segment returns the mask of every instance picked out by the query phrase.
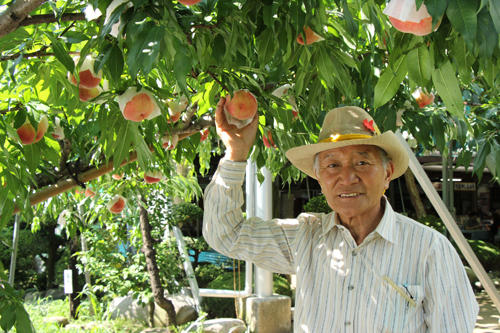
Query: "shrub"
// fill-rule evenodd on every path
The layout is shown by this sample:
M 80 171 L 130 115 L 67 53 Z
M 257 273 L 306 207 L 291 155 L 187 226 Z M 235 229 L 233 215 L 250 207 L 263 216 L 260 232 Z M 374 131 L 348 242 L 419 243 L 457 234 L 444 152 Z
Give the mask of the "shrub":
M 303 209 L 304 212 L 325 213 L 330 213 L 332 210 L 329 206 L 326 199 L 324 195 L 320 195 L 310 199 L 304 206 Z

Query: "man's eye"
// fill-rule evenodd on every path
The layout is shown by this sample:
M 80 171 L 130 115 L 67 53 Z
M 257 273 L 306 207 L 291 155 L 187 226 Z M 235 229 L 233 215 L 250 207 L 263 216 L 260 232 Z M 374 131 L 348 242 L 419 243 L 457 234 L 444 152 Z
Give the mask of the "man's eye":
M 364 165 L 368 165 L 370 164 L 366 161 L 359 161 L 358 164 L 359 165 L 363 166 Z
M 329 163 L 331 164 L 327 164 L 327 168 L 334 168 L 338 166 L 338 164 L 334 163 Z

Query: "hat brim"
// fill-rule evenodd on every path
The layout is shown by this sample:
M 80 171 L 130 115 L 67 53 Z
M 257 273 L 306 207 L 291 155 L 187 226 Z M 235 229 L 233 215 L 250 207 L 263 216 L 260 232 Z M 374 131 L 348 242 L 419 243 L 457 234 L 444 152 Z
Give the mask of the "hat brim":
M 286 152 L 286 156 L 294 166 L 305 173 L 312 178 L 317 179 L 314 170 L 314 156 L 321 151 L 353 145 L 374 145 L 384 149 L 390 158 L 394 165 L 394 171 L 391 179 L 395 179 L 404 174 L 404 173 L 408 167 L 409 158 L 406 150 L 399 141 L 395 134 L 391 131 L 387 131 L 382 134 L 366 139 L 359 139 L 334 142 L 328 142 L 304 145 L 292 148 Z

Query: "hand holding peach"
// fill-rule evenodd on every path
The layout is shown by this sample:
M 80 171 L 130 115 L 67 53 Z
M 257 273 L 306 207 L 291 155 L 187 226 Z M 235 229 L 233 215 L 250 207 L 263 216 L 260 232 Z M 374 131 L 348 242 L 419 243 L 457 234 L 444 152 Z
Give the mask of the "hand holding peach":
M 258 114 L 254 112 L 253 117 L 247 126 L 239 128 L 229 123 L 226 117 L 226 112 L 223 111 L 226 103 L 228 103 L 226 98 L 221 98 L 217 106 L 215 118 L 217 133 L 223 142 L 226 148 L 226 157 L 233 161 L 246 161 L 249 152 L 254 143 L 258 124 Z

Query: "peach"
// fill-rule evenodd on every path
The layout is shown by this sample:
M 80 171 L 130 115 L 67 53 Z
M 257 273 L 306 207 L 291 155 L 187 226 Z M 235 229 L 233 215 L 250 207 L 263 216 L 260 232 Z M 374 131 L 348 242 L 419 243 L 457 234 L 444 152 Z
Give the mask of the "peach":
M 34 128 L 31 124 L 29 120 L 27 119 L 25 123 L 17 129 L 17 133 L 20 139 L 22 144 L 26 145 L 31 144 L 34 142 L 36 136 L 36 132 Z
M 145 119 L 151 119 L 161 114 L 160 110 L 153 96 L 149 91 L 138 89 L 134 87 L 129 87 L 122 95 L 118 96 L 117 100 L 123 115 L 125 119 L 137 122 L 143 121 Z
M 144 174 L 144 179 L 147 184 L 150 184 L 159 182 L 164 179 L 164 176 L 161 171 L 146 171 Z
M 224 110 L 228 123 L 232 124 L 239 128 L 241 128 L 247 125 L 251 122 L 257 111 L 258 105 L 257 101 L 254 95 L 246 89 L 234 91 L 233 97 L 229 96 L 226 97 L 226 102 L 224 106 Z
M 179 138 L 177 134 L 172 135 L 168 135 L 163 136 L 161 140 L 162 144 L 162 147 L 167 149 L 169 150 L 173 150 L 177 146 L 178 140 Z
M 167 102 L 168 108 L 169 116 L 167 121 L 170 123 L 173 123 L 179 120 L 182 112 L 186 109 L 189 103 L 187 97 L 183 95 L 178 98 L 174 100 L 170 100 Z
M 180 3 L 186 6 L 189 6 L 194 5 L 202 1 L 200 0 L 178 0 L 179 2 Z
M 112 175 L 112 178 L 116 180 L 121 180 L 123 177 L 123 173 L 119 174 L 116 174 L 116 173 Z
M 420 108 L 422 108 L 434 102 L 435 97 L 433 93 L 428 93 L 425 89 L 419 88 L 412 93 L 412 94 Z
M 86 188 L 85 191 L 85 196 L 88 197 L 93 197 L 95 196 L 95 192 L 88 188 Z
M 303 29 L 304 33 L 299 35 L 296 40 L 299 44 L 304 45 L 309 45 L 316 42 L 322 41 L 325 39 L 319 35 L 315 32 L 309 27 L 304 25 Z M 304 39 L 303 34 L 304 36 L 305 34 L 305 42 Z
M 272 95 L 276 97 L 281 98 L 286 95 L 287 95 L 291 87 L 291 85 L 289 84 L 285 84 L 275 89 L 272 93 Z
M 263 142 L 265 147 L 268 148 L 277 148 L 277 147 L 273 139 L 271 131 L 268 131 L 266 136 L 266 134 L 263 135 Z
M 94 58 L 91 56 L 87 56 L 84 60 L 79 70 L 78 77 L 79 75 L 79 82 L 76 78 L 72 73 L 69 73 L 69 79 L 71 83 L 77 86 L 89 89 L 95 88 L 100 84 L 102 77 L 102 70 L 97 73 L 94 72 Z M 74 61 L 77 63 L 79 62 L 79 57 L 75 57 Z
M 90 88 L 79 87 L 79 97 L 80 101 L 85 102 L 95 98 L 100 95 L 101 91 L 100 87 Z
M 383 12 L 383 13 L 387 15 L 394 28 L 402 32 L 422 36 L 429 34 L 433 31 L 432 24 L 432 18 L 428 12 L 424 3 L 417 11 L 415 0 L 391 0 L 387 5 Z M 436 31 L 440 23 L 440 21 L 433 30 Z
M 55 119 L 55 123 L 53 132 L 51 134 L 52 137 L 57 140 L 63 140 L 65 137 L 64 130 L 60 125 L 60 120 L 57 116 Z
M 48 128 L 48 120 L 47 116 L 43 115 L 38 125 L 36 135 L 34 140 L 34 144 L 35 143 L 41 140 L 45 134 Z
M 36 132 L 29 119 L 26 119 L 25 123 L 17 129 L 17 132 L 22 144 L 26 145 L 35 143 L 41 140 L 45 134 L 47 130 L 48 126 L 48 120 L 47 116 L 43 115 L 38 124 Z
M 116 214 L 120 213 L 125 207 L 126 203 L 126 199 L 123 196 L 119 195 L 115 195 L 107 204 L 107 208 L 111 213 Z
M 201 142 L 205 141 L 208 137 L 209 133 L 209 128 L 207 128 L 199 132 L 201 133 L 200 142 Z
M 113 0 L 108 6 L 106 10 L 106 14 L 104 22 L 105 26 L 108 22 L 114 10 L 119 6 L 124 3 L 127 3 L 127 7 L 129 8 L 133 6 L 132 2 L 127 0 Z M 121 24 L 120 19 L 116 22 L 116 23 L 112 25 L 110 33 L 113 37 L 117 38 L 119 32 L 120 24 Z

